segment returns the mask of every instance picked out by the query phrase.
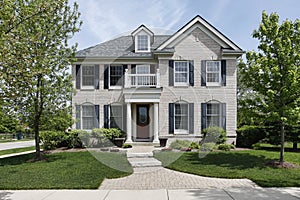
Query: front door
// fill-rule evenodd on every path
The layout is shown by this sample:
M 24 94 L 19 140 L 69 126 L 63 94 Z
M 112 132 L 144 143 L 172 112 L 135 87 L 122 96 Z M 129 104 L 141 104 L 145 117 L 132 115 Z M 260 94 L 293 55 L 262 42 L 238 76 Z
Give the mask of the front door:
M 148 141 L 150 140 L 149 127 L 149 118 L 150 120 L 149 113 L 149 105 L 145 105 L 137 104 L 137 123 L 136 121 L 137 127 L 137 141 Z

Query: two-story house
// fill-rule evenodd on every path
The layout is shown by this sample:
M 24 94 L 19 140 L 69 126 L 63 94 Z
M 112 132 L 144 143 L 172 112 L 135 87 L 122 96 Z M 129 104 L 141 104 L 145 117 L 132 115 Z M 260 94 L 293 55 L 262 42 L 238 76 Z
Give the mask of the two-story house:
M 149 142 L 158 143 L 160 135 L 166 137 L 171 141 L 179 138 L 193 140 L 201 140 L 201 130 L 210 126 L 219 126 L 226 130 L 229 144 L 236 140 L 237 104 L 237 72 L 236 68 L 237 60 L 244 52 L 239 47 L 200 16 L 197 16 L 172 35 L 156 35 L 143 24 L 127 36 L 122 36 L 100 44 L 77 52 L 76 56 L 77 60 L 72 67 L 73 83 L 76 90 L 72 98 L 73 116 L 76 121 L 72 128 L 88 130 L 103 127 L 107 128 L 118 127 L 128 134 L 125 142 Z

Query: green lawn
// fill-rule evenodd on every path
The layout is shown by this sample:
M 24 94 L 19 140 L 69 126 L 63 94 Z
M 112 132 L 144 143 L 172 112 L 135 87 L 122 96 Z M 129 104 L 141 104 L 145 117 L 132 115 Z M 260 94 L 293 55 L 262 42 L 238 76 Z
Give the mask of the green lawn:
M 265 163 L 270 160 L 279 158 L 279 153 L 270 151 L 258 150 L 246 150 L 242 151 L 238 151 L 222 152 L 218 151 L 210 153 L 203 158 L 199 158 L 199 154 L 195 152 L 189 153 L 185 153 L 174 162 L 172 164 L 172 158 L 176 157 L 178 153 L 174 152 L 162 152 L 155 154 L 156 158 L 162 161 L 164 166 L 171 169 L 203 176 L 211 177 L 230 178 L 246 178 L 250 179 L 262 187 L 300 187 L 300 168 L 294 169 L 282 169 L 267 167 L 266 168 Z M 300 153 L 285 152 L 285 160 L 292 163 L 300 165 Z
M 88 151 L 83 152 L 67 152 L 44 155 L 45 160 L 37 162 L 27 162 L 34 157 L 34 154 L 30 154 L 2 159 L 0 159 L 0 189 L 95 189 L 99 187 L 102 181 L 106 178 L 117 178 L 126 176 L 133 172 L 125 156 L 117 153 L 92 153 L 100 157 L 109 157 L 119 163 L 119 164 L 125 170 L 122 172 L 108 167 L 100 162 Z
M 26 151 L 35 150 L 35 146 L 33 146 L 31 147 L 18 148 L 14 149 L 2 150 L 0 152 L 0 156 L 3 155 L 11 154 L 16 153 L 24 152 Z

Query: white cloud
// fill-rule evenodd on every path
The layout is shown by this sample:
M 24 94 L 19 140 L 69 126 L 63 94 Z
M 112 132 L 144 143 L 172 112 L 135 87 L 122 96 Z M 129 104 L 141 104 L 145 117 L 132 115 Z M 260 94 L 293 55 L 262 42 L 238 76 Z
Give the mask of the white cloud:
M 78 2 L 82 16 L 83 23 L 82 32 L 80 32 L 78 37 L 86 37 L 97 38 L 96 42 L 102 42 L 110 39 L 117 35 L 123 34 L 125 32 L 131 32 L 140 25 L 143 24 L 154 30 L 156 34 L 166 33 L 171 30 L 174 30 L 174 26 L 179 22 L 186 11 L 186 6 L 185 1 L 173 0 L 151 0 L 147 1 L 131 0 L 126 1 L 118 0 L 113 0 L 109 1 L 105 0 L 80 0 Z

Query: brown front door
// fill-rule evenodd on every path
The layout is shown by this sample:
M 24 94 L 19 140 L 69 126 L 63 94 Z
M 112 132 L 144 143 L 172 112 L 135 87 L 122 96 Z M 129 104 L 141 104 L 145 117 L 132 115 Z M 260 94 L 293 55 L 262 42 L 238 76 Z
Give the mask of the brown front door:
M 137 123 L 136 121 L 137 127 L 137 140 L 145 141 L 150 139 L 149 130 L 149 105 L 145 105 L 137 104 Z

